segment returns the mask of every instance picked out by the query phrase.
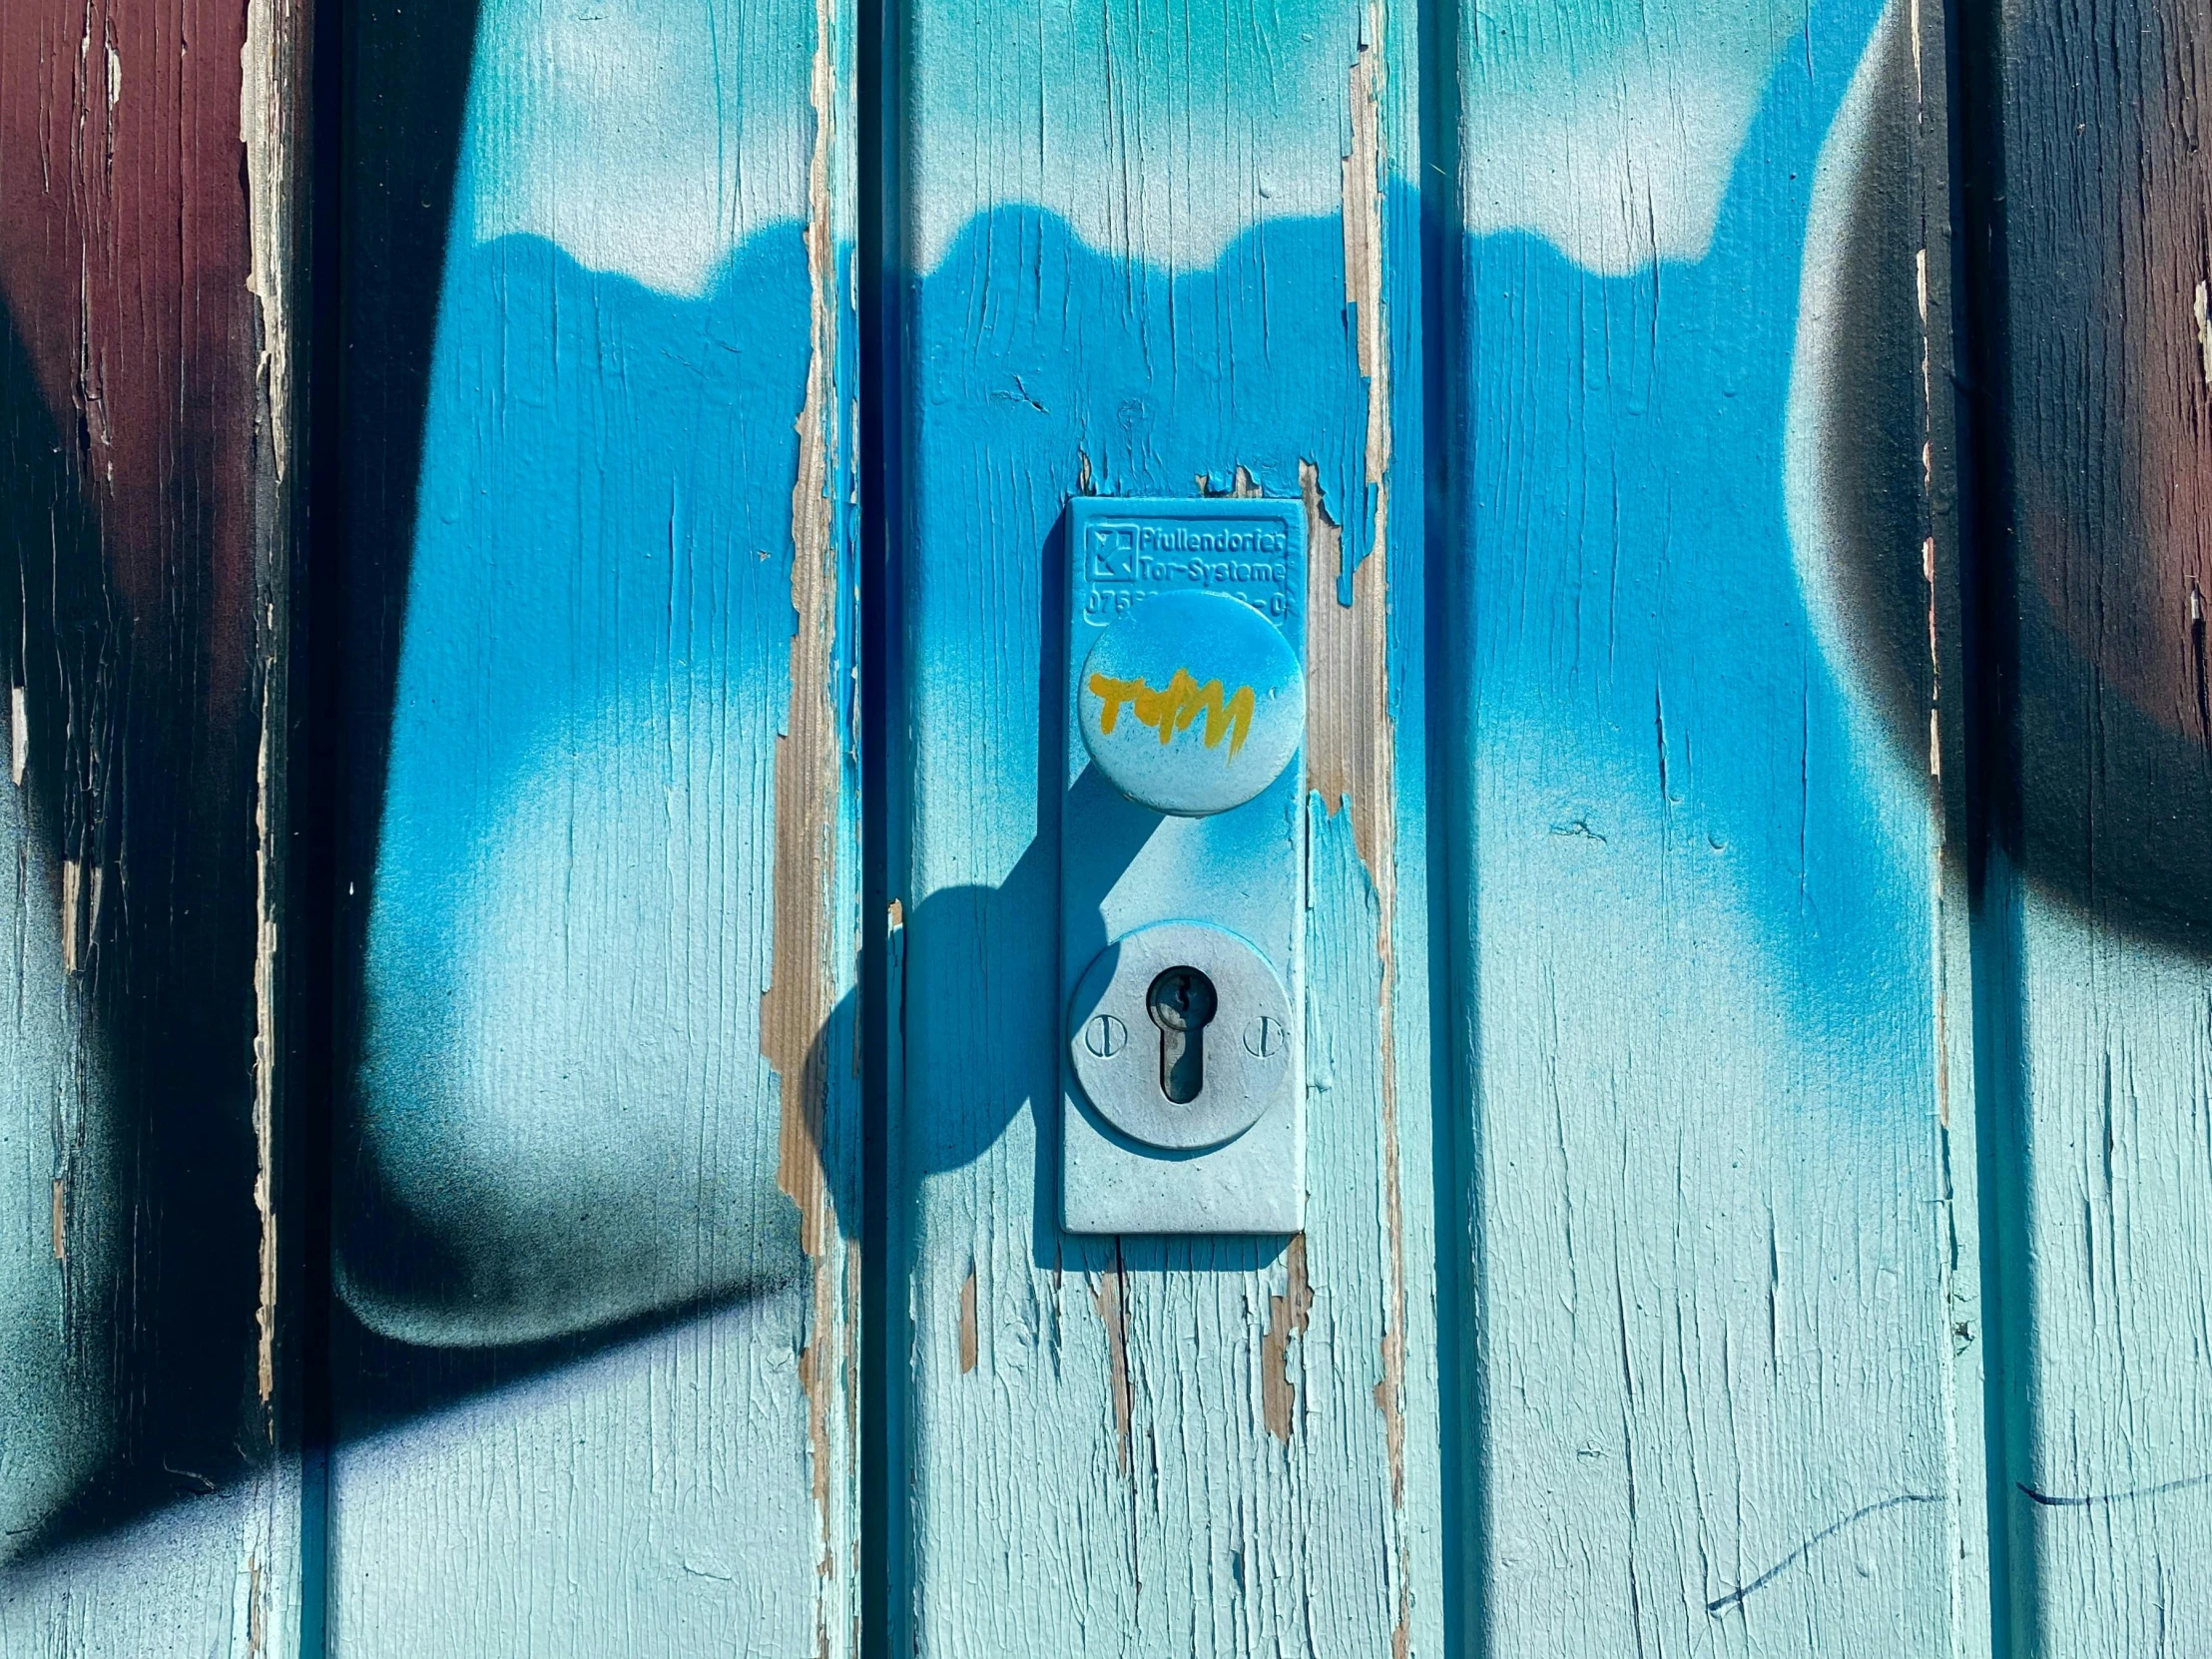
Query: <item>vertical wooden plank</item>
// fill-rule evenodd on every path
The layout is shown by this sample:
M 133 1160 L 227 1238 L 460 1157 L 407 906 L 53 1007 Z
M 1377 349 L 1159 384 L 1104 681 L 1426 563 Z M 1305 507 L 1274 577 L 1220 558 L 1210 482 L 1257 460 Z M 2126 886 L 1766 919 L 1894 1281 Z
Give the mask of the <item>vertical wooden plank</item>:
M 486 1 L 472 10 L 376 0 L 350 24 L 344 183 L 345 751 L 338 898 L 345 1080 L 337 1124 L 328 1629 L 333 1654 L 846 1652 L 854 1638 L 852 962 L 857 888 L 849 443 L 850 12 L 834 0 Z
M 1473 1561 L 1486 1651 L 1952 1654 L 1983 1645 L 1973 1161 L 1961 836 L 1946 821 L 1945 743 L 1957 744 L 1957 606 L 1949 510 L 1941 19 L 1904 0 L 1812 0 L 1812 4 L 1464 7 L 1459 25 L 1463 332 L 1453 631 L 1464 680 L 1444 719 L 1465 722 L 1451 834 L 1468 898 L 1451 1039 L 1471 1056 L 1475 1416 L 1481 1437 Z
M 2212 65 L 2212 22 L 2201 5 L 2141 0 L 2038 4 L 1976 10 L 1990 206 L 1984 288 L 1990 355 L 1992 639 L 2002 811 L 1987 924 L 2014 1161 L 2001 1212 L 2011 1341 L 2003 1479 L 2016 1646 L 2051 1655 L 2182 1653 L 2212 1642 L 2212 1594 L 2200 1566 L 2212 1544 L 2212 1347 L 2204 1335 L 2212 1293 L 2212 714 L 2208 714 L 2204 600 L 2212 541 L 2211 166 L 2201 144 Z
M 288 589 L 295 492 L 296 282 L 306 12 L 283 0 L 28 0 L 0 23 L 0 632 L 9 768 L 0 789 L 0 936 L 8 963 L 0 1038 L 0 1649 L 62 1653 L 267 1652 L 290 1647 L 297 1608 L 297 1487 L 280 1377 L 279 1084 Z
M 1439 1653 L 1442 1607 L 1426 990 L 1415 20 L 1410 7 L 1333 0 L 1279 6 L 1208 0 L 1034 8 L 929 0 L 906 9 L 904 595 L 904 762 L 912 850 L 904 873 L 903 1112 L 894 1225 L 912 1345 L 891 1367 L 904 1379 L 910 1572 L 891 1646 L 929 1653 Z M 1059 1231 L 1058 856 L 1062 795 L 1063 510 L 1076 492 L 1121 495 L 1257 494 L 1304 501 L 1311 531 L 1307 1233 L 1293 1240 L 1078 1238 Z

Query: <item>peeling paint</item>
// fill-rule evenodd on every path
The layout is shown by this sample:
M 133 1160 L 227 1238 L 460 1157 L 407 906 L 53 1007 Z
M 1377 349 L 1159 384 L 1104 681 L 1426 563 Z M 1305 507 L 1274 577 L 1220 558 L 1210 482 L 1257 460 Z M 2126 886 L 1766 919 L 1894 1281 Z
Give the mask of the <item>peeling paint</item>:
M 961 1286 L 959 1308 L 959 1365 L 963 1376 L 975 1371 L 978 1359 L 977 1311 L 976 1306 L 977 1284 L 976 1273 L 972 1265 Z
M 1377 1005 L 1378 1064 L 1381 1083 L 1381 1146 L 1388 1284 L 1375 1400 L 1384 1422 L 1393 1514 L 1403 1512 L 1406 1280 L 1394 1042 L 1395 792 L 1393 724 L 1389 698 L 1387 560 L 1390 462 L 1392 457 L 1391 364 L 1384 294 L 1382 209 L 1386 162 L 1381 132 L 1383 6 L 1377 0 L 1369 7 L 1360 52 L 1351 69 L 1352 145 L 1344 163 L 1343 229 L 1347 302 L 1353 311 L 1359 367 L 1368 384 L 1364 475 L 1373 514 L 1368 555 L 1348 572 L 1342 526 L 1330 518 L 1315 465 L 1302 461 L 1299 475 L 1309 523 L 1311 597 L 1309 604 L 1309 776 L 1329 815 L 1350 812 L 1355 846 L 1375 889 L 1380 978 Z M 1411 1638 L 1409 1545 L 1402 1532 L 1395 1541 L 1397 1604 L 1391 1651 L 1403 1659 Z
M 832 1236 L 834 1216 L 816 1141 L 823 1084 L 815 1049 L 832 1004 L 833 990 L 823 945 L 833 864 L 840 734 L 829 676 L 835 638 L 836 568 L 829 479 L 831 437 L 829 419 L 835 328 L 828 174 L 832 96 L 827 16 L 815 58 L 814 93 L 819 133 L 810 175 L 812 211 L 806 232 L 812 306 L 811 352 L 805 400 L 797 421 L 801 456 L 792 498 L 791 598 L 796 619 L 789 656 L 789 705 L 776 756 L 777 901 L 771 985 L 762 998 L 762 1050 L 783 1081 L 783 1131 L 780 1149 L 780 1183 L 801 1210 L 806 1250 L 819 1259 Z
M 272 704 L 274 675 L 264 680 L 256 779 L 256 944 L 254 974 L 255 1014 L 253 1128 L 257 1152 L 253 1196 L 259 1222 L 257 1330 L 257 1372 L 259 1398 L 266 1411 L 275 1396 L 275 1336 L 277 1290 L 277 1224 L 274 1196 L 276 1078 L 277 1070 L 276 987 L 278 935 L 277 904 L 273 888 L 272 786 L 276 723 Z
M 266 1652 L 268 1628 L 267 1604 L 264 1592 L 264 1571 L 259 1555 L 249 1555 L 248 1620 L 246 1652 L 249 1659 Z
M 1946 957 L 1943 945 L 1944 934 L 1942 861 L 1945 855 L 1941 758 L 1942 676 L 1937 551 L 1935 535 L 1925 534 L 1922 546 L 1922 577 L 1925 589 L 1928 670 L 1928 772 L 1933 832 L 1931 844 L 1931 939 L 1935 978 L 1933 1006 L 1936 1105 L 1939 1129 L 1947 1138 L 1951 1125 Z M 1932 321 L 1929 251 L 1925 243 L 1915 250 L 1922 441 L 1920 451 L 1923 501 L 1935 500 L 1936 491 L 1934 418 L 1936 337 Z M 1912 46 L 1916 94 L 1925 104 L 1922 51 L 1916 0 Z
M 2196 296 L 2190 306 L 2190 316 L 2196 317 L 2196 353 L 2203 364 L 2205 388 L 2212 392 L 2212 283 L 2196 283 Z
M 1262 1350 L 1262 1383 L 1263 1413 L 1269 1431 L 1282 1443 L 1289 1445 L 1296 1425 L 1297 1384 L 1290 1372 L 1290 1343 L 1308 1330 L 1313 1298 L 1307 1272 L 1307 1242 L 1304 1234 L 1293 1236 L 1287 1251 L 1287 1280 L 1284 1294 L 1270 1298 L 1270 1319 Z
M 84 962 L 86 941 L 83 918 L 84 902 L 84 866 L 82 860 L 71 858 L 63 860 L 60 905 L 60 925 L 64 971 L 69 974 L 80 973 Z
M 789 657 L 789 706 L 775 761 L 776 866 L 771 982 L 761 1001 L 761 1048 L 781 1082 L 779 1185 L 799 1209 L 802 1243 L 814 1270 L 810 1331 L 799 1365 L 807 1399 L 813 1494 L 820 1528 L 817 1604 L 818 1647 L 829 1653 L 835 1577 L 832 1418 L 835 1382 L 841 1372 L 836 1215 L 820 1144 L 829 1077 L 821 1046 L 835 996 L 826 942 L 830 939 L 842 735 L 830 679 L 838 595 L 831 478 L 836 330 L 830 163 L 835 137 L 834 0 L 818 0 L 811 91 L 815 128 L 805 232 L 810 289 L 810 357 L 803 404 L 797 419 L 799 466 L 792 493 L 791 596 L 795 619 Z
M 260 327 L 258 379 L 268 417 L 265 426 L 276 482 L 282 484 L 288 469 L 291 397 L 291 331 L 284 301 L 290 290 L 290 183 L 296 146 L 293 128 L 298 101 L 291 93 L 291 39 L 295 26 L 288 0 L 249 0 L 242 50 L 241 135 L 245 155 L 250 263 L 247 287 L 257 300 Z
M 1310 778 L 1329 815 L 1350 813 L 1355 846 L 1375 888 L 1380 979 L 1376 1018 L 1381 1088 L 1381 1147 L 1389 1279 L 1376 1402 L 1384 1419 L 1393 1511 L 1402 1511 L 1404 1494 L 1404 1386 L 1405 1253 L 1398 1150 L 1398 1112 L 1394 1052 L 1395 963 L 1392 936 L 1395 894 L 1394 736 L 1388 701 L 1387 665 L 1386 550 L 1381 535 L 1351 578 L 1351 604 L 1342 604 L 1343 529 L 1329 518 L 1313 463 L 1301 462 L 1301 485 L 1308 515 L 1311 595 L 1308 607 L 1308 718 Z M 1402 1538 L 1398 1539 L 1400 1608 L 1392 1649 L 1402 1655 L 1410 1641 L 1409 1585 Z
M 1383 295 L 1382 211 L 1385 160 L 1381 134 L 1381 99 L 1382 10 L 1380 0 L 1369 8 L 1362 44 L 1351 72 L 1352 147 L 1344 162 L 1343 224 L 1347 302 L 1354 307 L 1358 366 L 1369 384 L 1366 438 L 1366 481 L 1376 502 L 1372 546 L 1380 553 L 1384 544 L 1388 507 L 1388 472 L 1391 456 L 1390 362 Z
M 249 263 L 245 286 L 256 302 L 256 433 L 264 461 L 259 484 L 271 503 L 257 536 L 256 656 L 260 687 L 255 775 L 255 927 L 252 1127 L 255 1141 L 253 1200 L 258 1220 L 257 1388 L 267 1432 L 273 1432 L 278 1242 L 275 1187 L 276 1091 L 281 1042 L 277 1025 L 282 766 L 281 750 L 283 662 L 289 634 L 282 602 L 289 556 L 288 519 L 281 506 L 293 436 L 292 295 L 296 189 L 300 172 L 299 96 L 303 21 L 291 0 L 248 0 L 241 54 L 239 133 L 244 159 Z M 263 1606 L 257 1586 L 250 1617 L 260 1620 Z
M 2212 390 L 2212 282 L 2201 280 L 2196 284 L 2193 302 L 2193 313 L 2199 345 L 2202 373 L 2206 387 Z
M 1202 496 L 1217 498 L 1224 496 L 1231 499 L 1260 499 L 1264 493 L 1261 486 L 1247 464 L 1239 462 L 1233 470 L 1231 487 L 1225 492 L 1215 489 L 1209 476 L 1203 473 L 1196 475 L 1195 481 Z
M 1125 1478 L 1133 1479 L 1133 1398 L 1127 1346 L 1125 1277 L 1118 1250 L 1113 1269 L 1100 1277 L 1093 1291 L 1093 1304 L 1106 1330 L 1109 1352 L 1112 1404 L 1116 1428 L 1120 1471 Z

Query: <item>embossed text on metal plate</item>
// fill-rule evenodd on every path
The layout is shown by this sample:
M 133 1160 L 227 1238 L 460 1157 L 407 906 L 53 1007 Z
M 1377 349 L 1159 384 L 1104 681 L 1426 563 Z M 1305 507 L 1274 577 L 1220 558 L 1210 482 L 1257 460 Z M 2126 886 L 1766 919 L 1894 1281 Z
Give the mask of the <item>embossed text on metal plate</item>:
M 1301 503 L 1269 500 L 1079 500 L 1070 506 L 1065 803 L 1062 815 L 1063 1224 L 1075 1233 L 1293 1233 L 1304 1223 L 1303 913 L 1306 530 Z

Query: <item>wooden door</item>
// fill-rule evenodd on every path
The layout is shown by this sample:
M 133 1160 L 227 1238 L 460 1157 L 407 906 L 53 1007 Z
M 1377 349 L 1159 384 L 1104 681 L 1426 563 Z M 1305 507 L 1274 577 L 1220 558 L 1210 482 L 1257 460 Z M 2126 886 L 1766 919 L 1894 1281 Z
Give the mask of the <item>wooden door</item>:
M 11 2 L 0 14 L 0 589 L 8 699 L 0 1095 L 0 1654 L 2134 1654 L 2189 1651 L 2202 1630 L 2205 1012 L 2203 479 L 2212 403 L 2195 11 L 1834 0 L 1467 5 L 1357 0 L 475 0 Z M 1089 1234 L 1069 1225 L 1069 973 L 1200 840 L 1107 784 L 1070 707 L 1082 516 L 1203 509 L 1299 531 L 1305 575 L 1279 612 L 1304 678 L 1282 876 L 1293 868 L 1300 1231 Z

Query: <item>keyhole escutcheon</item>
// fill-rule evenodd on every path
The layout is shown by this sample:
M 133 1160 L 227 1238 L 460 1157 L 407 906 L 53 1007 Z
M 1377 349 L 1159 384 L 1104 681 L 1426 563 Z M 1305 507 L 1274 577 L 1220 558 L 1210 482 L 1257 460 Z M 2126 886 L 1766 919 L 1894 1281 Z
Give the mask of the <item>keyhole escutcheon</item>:
M 1178 965 L 1157 975 L 1147 994 L 1148 1012 L 1161 1034 L 1160 1080 L 1163 1093 L 1172 1104 L 1187 1104 L 1198 1098 L 1204 1086 L 1204 1031 L 1218 1011 L 1218 995 L 1211 979 L 1196 967 Z

